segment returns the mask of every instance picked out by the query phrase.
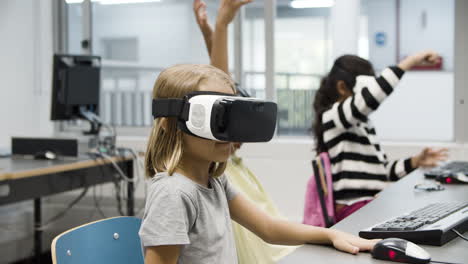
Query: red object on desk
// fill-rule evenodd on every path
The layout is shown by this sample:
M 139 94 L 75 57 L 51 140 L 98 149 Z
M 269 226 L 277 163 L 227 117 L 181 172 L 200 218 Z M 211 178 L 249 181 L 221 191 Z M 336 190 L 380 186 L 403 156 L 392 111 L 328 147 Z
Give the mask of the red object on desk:
M 432 70 L 436 71 L 438 70 L 442 70 L 443 66 L 443 59 L 441 56 L 439 62 L 433 65 L 422 65 L 414 66 L 410 69 L 413 70 L 424 71 L 428 70 Z

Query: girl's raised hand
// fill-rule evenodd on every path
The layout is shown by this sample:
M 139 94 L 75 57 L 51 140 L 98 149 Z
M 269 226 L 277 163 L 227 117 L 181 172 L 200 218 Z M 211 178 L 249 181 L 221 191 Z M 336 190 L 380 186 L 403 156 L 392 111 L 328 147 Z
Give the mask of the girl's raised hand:
M 206 4 L 204 1 L 200 0 L 194 0 L 193 4 L 193 8 L 196 20 L 200 28 L 203 33 L 212 33 L 212 29 L 208 22 L 208 19 L 206 9 Z
M 217 20 L 217 24 L 221 26 L 226 26 L 230 24 L 234 18 L 240 8 L 240 7 L 253 1 L 254 0 L 222 0 L 219 8 Z
M 414 61 L 415 65 L 413 66 L 420 65 L 432 65 L 437 63 L 440 61 L 440 57 L 436 52 L 432 51 L 423 51 L 411 56 L 414 57 Z
M 405 70 L 405 71 L 410 69 L 414 66 L 424 65 L 433 65 L 439 62 L 440 61 L 440 57 L 436 52 L 432 51 L 423 51 L 407 57 L 400 62 L 398 66 L 403 70 Z

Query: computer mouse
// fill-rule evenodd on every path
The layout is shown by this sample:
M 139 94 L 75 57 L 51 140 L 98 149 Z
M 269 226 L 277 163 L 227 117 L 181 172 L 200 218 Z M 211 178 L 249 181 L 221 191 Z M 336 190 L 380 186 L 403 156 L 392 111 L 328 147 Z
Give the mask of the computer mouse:
M 421 264 L 425 263 L 429 263 L 431 259 L 430 255 L 423 249 L 415 244 L 409 241 L 403 239 L 395 238 L 388 238 L 378 242 L 374 247 L 371 252 L 371 254 L 374 258 L 384 260 L 388 260 L 396 262 Z
M 468 176 L 463 173 L 453 173 L 449 174 L 441 175 L 436 178 L 439 182 L 447 184 L 458 184 L 462 183 L 467 184 L 468 182 Z
M 51 151 L 43 151 L 35 154 L 34 157 L 35 159 L 46 160 L 53 160 L 57 159 L 57 156 L 55 152 Z

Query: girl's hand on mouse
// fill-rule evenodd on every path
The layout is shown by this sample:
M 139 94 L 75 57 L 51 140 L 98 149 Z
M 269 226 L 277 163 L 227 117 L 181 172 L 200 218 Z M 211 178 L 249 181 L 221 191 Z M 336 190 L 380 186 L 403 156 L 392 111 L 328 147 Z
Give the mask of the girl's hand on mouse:
M 398 66 L 403 70 L 408 70 L 415 66 L 422 65 L 433 65 L 439 62 L 440 61 L 440 57 L 436 52 L 432 51 L 423 51 L 407 57 L 400 62 Z
M 379 239 L 369 240 L 358 237 L 341 231 L 335 230 L 330 229 L 331 233 L 330 235 L 330 239 L 334 247 L 339 250 L 345 252 L 352 254 L 356 254 L 361 251 L 368 251 L 372 250 L 375 244 L 381 240 Z
M 446 148 L 438 149 L 438 150 L 430 148 L 424 148 L 422 152 L 411 159 L 411 161 L 413 168 L 426 167 L 433 167 L 437 166 L 440 161 L 444 161 L 447 160 L 448 156 L 448 149 Z
M 240 8 L 240 7 L 253 1 L 254 0 L 222 0 L 219 9 L 217 20 L 217 24 L 224 27 L 230 24 L 234 18 Z

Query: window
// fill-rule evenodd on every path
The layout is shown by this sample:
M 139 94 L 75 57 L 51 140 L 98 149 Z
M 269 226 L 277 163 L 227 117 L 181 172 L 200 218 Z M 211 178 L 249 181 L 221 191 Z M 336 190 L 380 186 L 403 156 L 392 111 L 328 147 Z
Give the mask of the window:
M 101 44 L 102 51 L 99 52 L 104 60 L 114 60 L 121 61 L 138 62 L 138 39 L 135 37 L 123 37 L 121 38 L 103 38 L 97 41 L 103 42 Z
M 68 21 L 67 26 L 67 46 L 66 48 L 68 53 L 73 54 L 81 54 L 81 42 L 83 38 L 82 30 L 83 26 L 83 22 L 82 9 L 81 5 L 77 4 L 67 4 L 67 15 Z
M 265 98 L 265 28 L 263 3 L 259 2 L 260 3 L 253 3 L 246 6 L 243 24 L 242 40 L 243 40 L 243 85 L 252 97 Z
M 316 91 L 319 87 L 321 78 L 328 71 L 328 54 L 330 40 L 328 34 L 330 8 L 292 8 L 288 2 L 279 1 L 277 5 L 277 15 L 275 29 L 275 81 L 277 102 L 279 107 L 278 130 L 278 135 L 306 135 L 310 133 L 313 116 L 312 104 Z

